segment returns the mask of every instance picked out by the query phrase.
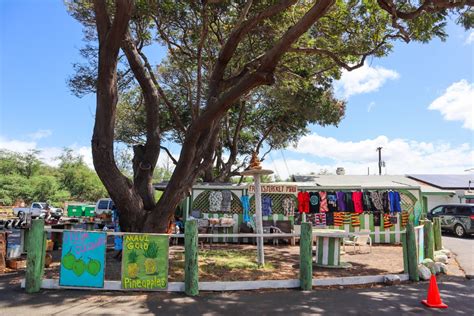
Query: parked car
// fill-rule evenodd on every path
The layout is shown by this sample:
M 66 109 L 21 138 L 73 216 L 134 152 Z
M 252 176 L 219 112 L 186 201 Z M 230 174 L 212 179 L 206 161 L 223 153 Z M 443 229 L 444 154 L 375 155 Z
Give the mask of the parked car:
M 114 203 L 113 203 L 112 199 L 108 198 L 102 198 L 104 199 L 99 199 L 96 204 L 95 212 L 95 216 L 96 216 L 102 219 L 111 219 L 112 214 L 115 207 Z
M 60 218 L 63 214 L 63 210 L 60 208 L 55 208 L 48 205 L 47 203 L 43 202 L 33 202 L 29 208 L 13 208 L 12 210 L 14 215 L 21 219 L 25 219 L 26 214 L 31 214 L 32 217 L 45 217 L 49 210 L 50 215 L 55 218 Z
M 474 234 L 474 204 L 450 204 L 448 205 L 440 205 L 432 209 L 427 215 L 430 220 L 435 217 L 440 217 L 441 230 L 453 232 L 457 237 L 462 237 L 468 234 Z

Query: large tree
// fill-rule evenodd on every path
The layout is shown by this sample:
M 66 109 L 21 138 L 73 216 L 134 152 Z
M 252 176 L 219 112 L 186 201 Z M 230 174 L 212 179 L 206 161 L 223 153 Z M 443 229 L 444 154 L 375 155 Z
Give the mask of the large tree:
M 327 92 L 332 80 L 339 77 L 342 69 L 353 70 L 362 66 L 368 57 L 387 55 L 396 40 L 426 42 L 436 36 L 445 39 L 444 26 L 449 13 L 455 13 L 467 28 L 471 25 L 473 0 L 449 1 L 445 0 L 403 1 L 384 0 L 252 1 L 178 1 L 166 0 L 144 1 L 123 0 L 109 1 L 97 0 L 93 2 L 76 0 L 69 2 L 70 13 L 85 25 L 86 38 L 92 42 L 97 38 L 98 46 L 91 45 L 82 52 L 96 62 L 96 73 L 78 67 L 78 78 L 93 81 L 97 99 L 96 115 L 92 143 L 94 165 L 98 174 L 121 213 L 121 226 L 127 231 L 167 231 L 175 208 L 190 190 L 195 179 L 212 165 L 225 117 L 231 110 L 265 87 L 291 81 L 289 77 L 298 77 L 297 84 Z M 144 144 L 134 147 L 133 168 L 134 173 L 132 181 L 121 173 L 115 162 L 114 147 L 117 106 L 122 90 L 135 83 L 139 88 L 145 114 L 143 118 L 146 128 Z M 171 135 L 181 140 L 181 152 L 166 190 L 158 202 L 154 200 L 152 181 L 153 172 L 160 152 L 161 141 Z M 164 62 L 169 66 L 165 72 L 155 68 L 146 49 L 150 44 L 160 44 L 168 50 Z M 169 93 L 170 81 L 187 85 L 182 94 Z

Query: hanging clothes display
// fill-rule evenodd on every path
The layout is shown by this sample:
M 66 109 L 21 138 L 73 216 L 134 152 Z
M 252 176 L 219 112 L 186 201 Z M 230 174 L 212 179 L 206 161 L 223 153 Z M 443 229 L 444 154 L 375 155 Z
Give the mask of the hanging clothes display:
M 320 211 L 321 213 L 325 213 L 328 212 L 328 208 L 327 193 L 325 192 L 319 192 L 320 204 Z
M 345 212 L 346 211 L 345 196 L 344 192 L 338 191 L 337 193 L 336 191 L 337 201 L 337 205 L 338 211 L 343 212 Z
M 272 201 L 271 197 L 267 196 L 264 196 L 262 199 L 262 216 L 271 216 L 272 214 Z
M 243 222 L 245 223 L 249 223 L 250 221 L 250 217 L 249 212 L 250 208 L 249 197 L 248 195 L 243 195 L 241 198 L 242 205 L 243 209 Z
M 285 197 L 282 201 L 282 207 L 284 211 L 284 215 L 287 216 L 294 216 L 295 204 L 295 202 L 293 198 L 291 197 Z
M 298 207 L 299 213 L 309 213 L 309 193 L 307 192 L 299 192 L 297 197 L 298 199 Z
M 218 191 L 211 191 L 209 195 L 209 211 L 212 212 L 218 212 L 221 210 L 223 195 L 222 197 L 222 192 Z
M 327 192 L 326 197 L 327 197 L 328 211 L 331 212 L 336 212 L 338 211 L 337 204 L 337 196 L 335 192 Z
M 319 204 L 320 206 L 319 196 L 318 192 L 309 192 L 309 209 L 310 213 L 319 213 Z
M 351 225 L 354 227 L 359 227 L 360 225 L 360 221 L 359 214 L 355 213 L 352 213 L 351 216 Z
M 362 198 L 363 196 L 362 192 L 358 191 L 354 192 L 352 192 L 352 198 L 354 206 L 354 212 L 360 214 L 361 212 L 362 214 L 364 210 L 363 206 L 363 202 Z
M 221 210 L 224 212 L 230 212 L 231 210 L 232 194 L 230 190 L 224 190 L 222 191 L 222 195 Z

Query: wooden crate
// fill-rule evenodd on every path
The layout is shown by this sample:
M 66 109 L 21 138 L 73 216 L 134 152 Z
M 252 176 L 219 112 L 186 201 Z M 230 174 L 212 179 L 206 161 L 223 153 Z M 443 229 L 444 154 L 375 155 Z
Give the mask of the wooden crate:
M 16 270 L 21 269 L 25 269 L 26 267 L 26 259 L 22 258 L 10 258 L 6 260 L 6 264 L 8 268 Z

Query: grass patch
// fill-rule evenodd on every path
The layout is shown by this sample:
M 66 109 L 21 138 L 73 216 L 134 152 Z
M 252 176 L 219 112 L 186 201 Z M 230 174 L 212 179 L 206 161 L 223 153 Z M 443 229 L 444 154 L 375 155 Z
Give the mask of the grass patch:
M 199 273 L 200 279 L 209 280 L 254 280 L 259 276 L 276 271 L 272 263 L 265 263 L 264 267 L 260 268 L 256 261 L 256 251 L 248 250 L 199 250 Z M 170 269 L 175 276 L 179 279 L 184 278 L 184 253 L 176 253 L 170 264 Z
M 220 269 L 226 269 L 231 270 L 235 269 L 266 270 L 272 270 L 274 269 L 273 265 L 269 263 L 265 264 L 263 268 L 259 268 L 256 261 L 256 251 L 223 250 L 205 250 L 199 252 L 199 258 L 200 266 L 202 263 L 204 267 L 212 269 L 214 267 Z

